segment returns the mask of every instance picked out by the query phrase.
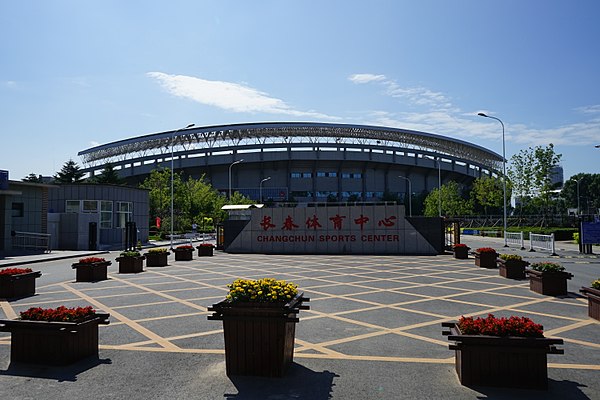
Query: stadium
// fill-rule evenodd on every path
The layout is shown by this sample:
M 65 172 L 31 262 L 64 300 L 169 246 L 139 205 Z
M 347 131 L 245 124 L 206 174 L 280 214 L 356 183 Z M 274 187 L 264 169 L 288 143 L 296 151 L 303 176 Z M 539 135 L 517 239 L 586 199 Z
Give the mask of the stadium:
M 153 170 L 174 167 L 174 171 L 197 179 L 202 176 L 215 188 L 225 193 L 230 190 L 237 191 L 257 201 L 289 201 L 308 202 L 331 201 L 379 201 L 389 194 L 403 200 L 409 191 L 416 195 L 423 194 L 450 180 L 466 185 L 482 175 L 497 175 L 501 171 L 502 157 L 496 153 L 477 145 L 449 137 L 418 131 L 386 127 L 343 124 L 292 122 L 269 122 L 191 127 L 139 136 L 97 146 L 79 152 L 86 173 L 92 176 L 101 172 L 109 162 L 128 183 L 133 184 L 143 181 Z

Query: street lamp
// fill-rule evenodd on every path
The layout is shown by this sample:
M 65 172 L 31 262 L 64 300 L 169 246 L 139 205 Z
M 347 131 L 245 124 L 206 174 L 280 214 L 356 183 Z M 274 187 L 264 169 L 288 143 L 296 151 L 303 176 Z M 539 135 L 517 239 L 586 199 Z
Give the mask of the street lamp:
M 174 155 L 173 151 L 174 141 L 174 137 L 176 133 L 182 130 L 190 128 L 196 125 L 192 123 L 183 128 L 179 128 L 171 133 L 171 200 L 170 209 L 171 215 L 170 228 L 170 249 L 173 250 L 174 221 Z
M 580 180 L 582 179 L 574 179 L 577 183 L 577 214 L 579 217 L 580 213 Z
M 438 207 L 439 217 L 442 217 L 442 211 L 441 192 L 441 157 L 438 157 L 437 162 L 438 160 Z
M 243 159 L 239 159 L 241 160 L 234 161 L 229 167 L 229 199 L 231 199 L 232 195 L 231 175 L 231 171 L 233 166 L 240 163 L 244 161 Z
M 489 116 L 482 112 L 477 114 L 482 117 L 490 118 L 496 120 L 501 123 L 502 129 L 502 151 L 503 173 L 503 209 L 504 241 L 504 247 L 508 247 L 507 240 L 507 223 L 506 186 L 506 168 L 505 145 L 505 127 L 502 121 L 498 118 L 493 116 Z
M 260 181 L 259 188 L 259 200 L 261 203 L 263 202 L 262 197 L 262 184 L 267 181 L 271 179 L 270 175 L 269 177 L 265 178 Z
M 412 186 L 411 182 L 409 178 L 402 176 L 400 176 L 398 177 L 407 181 L 409 185 L 409 216 L 413 217 L 412 216 Z

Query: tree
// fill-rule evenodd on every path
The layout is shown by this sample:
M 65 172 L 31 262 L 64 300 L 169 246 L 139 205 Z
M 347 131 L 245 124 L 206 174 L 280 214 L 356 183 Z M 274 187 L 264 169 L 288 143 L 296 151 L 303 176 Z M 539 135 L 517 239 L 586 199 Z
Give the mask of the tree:
M 103 169 L 100 174 L 90 179 L 90 182 L 100 184 L 124 184 L 124 179 L 120 178 L 118 174 L 111 163 L 106 163 Z
M 554 147 L 551 142 L 547 147 L 537 146 L 534 148 L 530 147 L 526 150 L 521 150 L 511 158 L 508 174 L 512 182 L 512 186 L 517 196 L 520 196 L 521 212 L 528 198 L 538 198 L 546 211 L 549 207 L 550 199 L 550 193 L 552 189 L 552 169 L 559 165 L 561 154 L 554 153 Z
M 37 175 L 34 173 L 30 173 L 28 176 L 22 179 L 23 182 L 39 183 L 43 183 L 43 180 L 42 175 Z
M 502 209 L 504 204 L 504 188 L 502 180 L 499 178 L 484 176 L 473 181 L 473 187 L 471 193 L 471 197 L 475 204 L 483 207 L 485 215 L 488 215 L 488 207 L 491 207 L 495 210 Z M 507 181 L 507 199 L 510 199 L 510 194 L 509 185 Z
M 450 181 L 449 182 L 441 186 L 441 188 L 435 188 L 426 196 L 424 203 L 424 216 L 438 216 L 439 201 L 440 197 L 439 195 L 441 192 L 441 207 L 442 215 L 447 216 L 459 216 L 472 214 L 473 207 L 471 201 L 464 198 L 457 182 Z
M 83 182 L 83 178 L 85 173 L 81 171 L 79 165 L 70 158 L 63 166 L 61 170 L 53 177 L 55 183 L 79 183 Z
M 585 214 L 588 213 L 594 213 L 594 211 L 600 208 L 600 174 L 578 173 L 565 182 L 564 186 L 561 192 L 561 196 L 565 201 L 566 207 L 571 208 L 576 208 L 578 204 L 577 197 L 577 181 L 579 181 L 579 198 L 580 212 Z

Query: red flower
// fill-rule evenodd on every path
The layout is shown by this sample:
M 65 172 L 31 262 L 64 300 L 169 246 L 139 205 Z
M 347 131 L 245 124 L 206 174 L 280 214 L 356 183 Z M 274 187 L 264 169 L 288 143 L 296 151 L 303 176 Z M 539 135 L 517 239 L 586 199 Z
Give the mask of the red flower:
M 208 243 L 203 243 L 198 246 L 199 247 L 213 248 L 216 247 L 212 244 Z
M 97 257 L 89 257 L 85 258 L 79 259 L 79 263 L 82 264 L 88 264 L 100 262 L 104 262 L 107 261 L 103 258 Z
M 57 309 L 48 308 L 50 309 L 44 309 L 40 307 L 32 307 L 25 311 L 20 313 L 21 320 L 44 321 L 69 322 L 77 322 L 82 320 L 89 316 L 95 315 L 95 310 L 90 306 L 85 307 L 69 308 L 60 305 Z
M 28 268 L 8 268 L 0 270 L 0 275 L 8 275 L 8 276 L 33 272 L 32 269 Z
M 488 314 L 486 318 L 461 317 L 458 322 L 458 326 L 462 333 L 466 335 L 506 336 L 531 337 L 543 337 L 543 329 L 542 325 L 534 323 L 532 320 L 526 317 L 518 317 L 516 316 L 497 318 L 492 314 Z
M 193 246 L 191 245 L 179 245 L 181 246 L 177 246 L 176 249 L 180 249 L 185 250 L 193 249 Z
M 454 249 L 459 248 L 468 248 L 468 246 L 467 245 L 462 243 L 457 243 L 459 244 L 454 244 L 453 247 Z
M 496 250 L 492 248 L 488 247 L 477 248 L 476 251 L 478 253 L 496 253 Z

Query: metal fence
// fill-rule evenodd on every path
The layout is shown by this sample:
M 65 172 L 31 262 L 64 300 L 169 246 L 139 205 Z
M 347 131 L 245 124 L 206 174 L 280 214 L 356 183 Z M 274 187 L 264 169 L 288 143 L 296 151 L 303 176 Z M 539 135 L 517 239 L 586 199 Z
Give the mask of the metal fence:
M 511 232 L 505 231 L 505 240 L 507 245 L 515 245 L 520 246 L 521 250 L 525 249 L 524 240 L 524 236 L 523 232 Z
M 557 255 L 555 252 L 555 245 L 554 234 L 546 235 L 536 234 L 530 233 L 530 247 L 529 251 L 535 251 L 535 249 L 539 249 L 549 251 L 550 251 L 552 256 Z
M 15 231 L 12 237 L 12 245 L 13 249 L 19 248 L 24 249 L 30 249 L 43 250 L 46 252 L 51 252 L 51 234 L 28 232 Z

